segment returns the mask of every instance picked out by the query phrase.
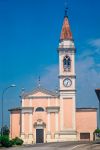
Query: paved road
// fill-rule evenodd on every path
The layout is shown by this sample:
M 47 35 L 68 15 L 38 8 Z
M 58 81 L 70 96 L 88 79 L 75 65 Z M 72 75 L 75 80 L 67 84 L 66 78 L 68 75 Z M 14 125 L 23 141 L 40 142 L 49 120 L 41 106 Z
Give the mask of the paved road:
M 72 142 L 65 142 L 61 143 L 55 143 L 43 144 L 29 145 L 28 147 L 28 145 L 20 147 L 17 147 L 9 148 L 9 150 L 100 150 L 100 144 L 86 143 Z M 8 149 L 4 149 L 2 150 L 6 150 Z

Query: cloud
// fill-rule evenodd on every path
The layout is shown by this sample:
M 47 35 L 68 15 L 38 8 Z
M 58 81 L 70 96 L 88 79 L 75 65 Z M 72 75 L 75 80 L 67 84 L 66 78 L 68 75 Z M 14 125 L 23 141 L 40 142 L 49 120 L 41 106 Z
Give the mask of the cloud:
M 95 53 L 99 54 L 100 56 L 100 38 L 96 39 L 94 39 L 90 40 L 88 44 L 92 47 L 95 48 Z
M 95 92 L 95 88 L 98 88 L 100 85 L 100 69 L 98 72 L 97 68 L 99 65 L 100 64 L 96 64 L 93 56 L 91 56 L 91 55 L 85 58 L 84 59 L 84 55 L 82 59 L 82 55 L 81 54 L 81 59 L 78 59 L 76 63 L 76 70 L 77 80 L 76 81 L 77 85 L 77 105 L 80 106 L 92 106 L 96 107 L 97 103 L 97 100 Z
M 54 65 L 49 66 L 45 68 L 41 77 L 41 84 L 46 87 L 50 89 L 56 89 L 56 87 L 58 84 L 58 64 L 54 64 Z
M 94 47 L 99 48 L 100 48 L 100 38 L 96 39 L 90 40 L 89 44 Z

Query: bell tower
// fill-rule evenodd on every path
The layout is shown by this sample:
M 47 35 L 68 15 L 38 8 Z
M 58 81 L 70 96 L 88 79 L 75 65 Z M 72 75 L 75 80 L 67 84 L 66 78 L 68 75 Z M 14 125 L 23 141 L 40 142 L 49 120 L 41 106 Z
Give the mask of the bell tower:
M 68 18 L 67 14 L 67 10 L 65 10 L 65 14 L 63 23 L 61 32 L 59 45 L 58 49 L 59 57 L 59 83 L 60 101 L 60 124 L 61 135 L 66 137 L 67 139 L 67 136 L 75 140 L 76 138 L 76 122 L 75 115 L 76 109 L 75 96 L 76 92 L 75 83 L 76 78 L 75 69 L 75 48 L 73 39 L 71 29 L 70 31 L 70 27 Z

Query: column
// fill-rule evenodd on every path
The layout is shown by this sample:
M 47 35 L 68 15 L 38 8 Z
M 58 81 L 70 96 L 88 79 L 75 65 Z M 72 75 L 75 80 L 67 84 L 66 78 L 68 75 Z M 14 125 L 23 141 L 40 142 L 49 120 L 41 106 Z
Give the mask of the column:
M 63 119 L 64 121 L 63 116 L 63 98 L 61 98 L 60 101 L 60 129 L 63 130 Z
M 75 94 L 73 97 L 73 117 L 72 115 L 73 119 L 73 130 L 76 130 L 76 116 L 75 118 L 76 114 L 75 116 L 76 110 L 76 105 L 75 98 Z
M 50 113 L 46 114 L 48 115 L 48 127 L 47 125 L 48 129 L 48 132 L 50 132 Z
M 32 113 L 30 113 L 29 116 L 29 134 L 32 134 Z
M 30 97 L 29 102 L 29 107 L 32 107 L 32 99 Z
M 22 111 L 22 133 L 24 133 L 24 113 Z
M 56 106 L 58 106 L 58 98 L 56 98 Z
M 50 105 L 50 98 L 48 98 L 48 108 Z
M 55 134 L 55 138 L 56 140 L 59 139 L 58 126 L 58 113 L 56 111 L 55 116 L 55 132 L 56 130 Z
M 57 133 L 58 131 L 58 113 L 55 113 L 55 120 L 56 124 L 55 122 L 55 129 Z
M 47 124 L 47 142 L 51 142 L 51 138 L 50 127 L 50 113 L 47 114 L 48 119 Z
M 22 111 L 21 113 L 22 117 L 21 125 L 22 129 L 21 130 L 21 137 L 23 140 L 25 135 L 24 130 L 24 119 L 25 115 Z
M 47 142 L 50 142 L 51 138 L 50 127 L 50 114 L 51 113 L 47 112 Z M 48 108 L 50 105 L 50 98 L 48 98 Z
M 32 143 L 33 139 L 33 134 L 32 127 L 33 129 L 32 117 L 32 113 L 29 113 L 29 139 L 30 139 L 29 143 Z

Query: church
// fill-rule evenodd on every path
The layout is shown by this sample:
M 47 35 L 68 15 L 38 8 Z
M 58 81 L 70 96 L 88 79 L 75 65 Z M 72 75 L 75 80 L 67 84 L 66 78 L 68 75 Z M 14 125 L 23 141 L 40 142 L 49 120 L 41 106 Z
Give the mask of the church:
M 28 93 L 24 93 L 22 96 L 22 103 L 20 107 L 16 108 L 12 108 L 8 111 L 10 111 L 10 135 L 11 139 L 16 138 L 14 137 L 19 137 L 23 140 L 25 144 L 40 143 L 54 142 L 71 141 L 78 141 L 83 140 L 88 141 L 86 140 L 92 141 L 94 138 L 93 133 L 94 131 L 97 127 L 97 109 L 95 108 L 77 108 L 76 105 L 76 88 L 75 84 L 76 82 L 75 63 L 75 59 L 76 51 L 72 34 L 69 23 L 68 17 L 65 12 L 65 14 L 62 26 L 61 32 L 58 49 L 59 63 L 59 73 L 58 77 L 59 83 L 59 91 L 57 92 L 53 91 L 49 91 L 48 89 L 43 88 L 40 84 L 30 92 Z

